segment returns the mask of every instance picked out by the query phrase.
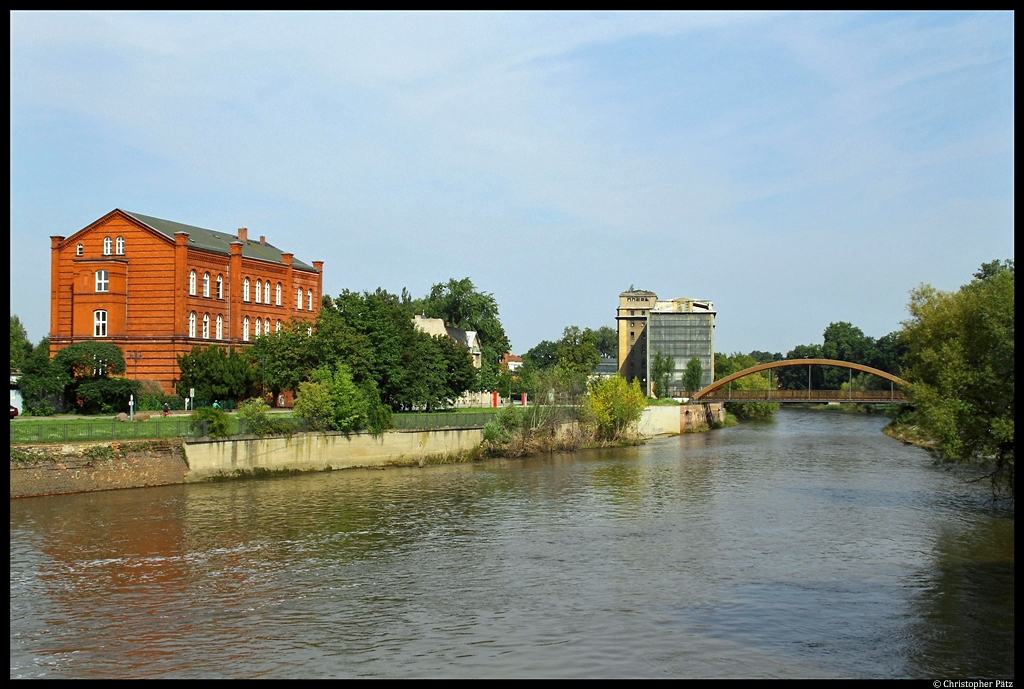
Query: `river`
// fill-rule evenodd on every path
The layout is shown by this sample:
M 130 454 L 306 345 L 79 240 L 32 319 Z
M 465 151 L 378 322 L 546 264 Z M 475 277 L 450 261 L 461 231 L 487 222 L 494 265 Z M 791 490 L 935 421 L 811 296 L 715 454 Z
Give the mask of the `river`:
M 988 505 L 988 485 L 971 483 L 935 464 L 929 454 L 880 434 L 885 420 L 876 416 L 783 409 L 774 419 L 701 434 L 655 439 L 644 446 L 422 468 L 342 471 L 262 479 L 11 500 L 11 677 L 833 677 L 1012 678 L 1014 674 L 1014 514 Z

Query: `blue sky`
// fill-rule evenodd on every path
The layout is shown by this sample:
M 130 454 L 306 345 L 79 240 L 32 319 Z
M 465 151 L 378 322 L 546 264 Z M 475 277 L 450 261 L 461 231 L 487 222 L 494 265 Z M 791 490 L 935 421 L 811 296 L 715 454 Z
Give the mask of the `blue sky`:
M 422 296 L 435 283 L 466 277 L 495 296 L 515 353 L 560 336 L 564 326 L 613 326 L 618 293 L 632 285 L 669 297 L 710 298 L 717 308 L 717 351 L 781 350 L 818 341 L 829 322 L 848 320 L 876 338 L 900 327 L 909 291 L 923 282 L 948 291 L 968 281 L 982 262 L 1013 257 L 1013 13 L 10 13 L 11 23 L 11 313 L 22 318 L 34 343 L 49 330 L 49 235 L 70 235 L 116 207 L 228 233 L 243 226 L 306 262 L 324 260 L 324 293 L 378 288 Z

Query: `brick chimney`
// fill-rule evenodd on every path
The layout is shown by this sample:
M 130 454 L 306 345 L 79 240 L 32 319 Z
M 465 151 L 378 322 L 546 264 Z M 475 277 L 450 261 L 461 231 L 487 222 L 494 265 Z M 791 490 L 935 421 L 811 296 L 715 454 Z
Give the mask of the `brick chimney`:
M 244 244 L 248 242 L 247 235 L 247 228 L 238 228 L 238 240 Z
M 260 235 L 259 241 L 261 245 L 266 245 L 265 236 Z

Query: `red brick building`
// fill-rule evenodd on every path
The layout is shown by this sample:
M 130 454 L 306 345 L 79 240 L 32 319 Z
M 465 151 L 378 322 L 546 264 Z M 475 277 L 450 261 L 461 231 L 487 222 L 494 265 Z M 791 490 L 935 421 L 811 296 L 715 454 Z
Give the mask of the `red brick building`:
M 249 345 L 258 336 L 279 329 L 293 317 L 312 323 L 321 307 L 323 261 L 313 261 L 310 266 L 260 239 L 249 239 L 245 227 L 231 235 L 116 209 L 69 237 L 51 236 L 50 356 L 74 341 L 103 340 L 120 346 L 126 358 L 128 378 L 157 380 L 169 394 L 180 376 L 176 356 L 189 352 L 194 345 Z

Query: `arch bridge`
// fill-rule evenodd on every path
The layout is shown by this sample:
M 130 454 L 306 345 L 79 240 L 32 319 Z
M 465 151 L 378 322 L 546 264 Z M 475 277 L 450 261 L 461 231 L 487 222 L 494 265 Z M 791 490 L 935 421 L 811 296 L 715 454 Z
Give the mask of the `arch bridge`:
M 909 400 L 903 391 L 895 388 L 908 385 L 907 381 L 892 374 L 865 365 L 830 359 L 790 359 L 759 364 L 727 376 L 705 387 L 694 395 L 694 402 L 760 402 L 797 403 L 852 402 L 864 404 L 907 404 Z M 810 383 L 810 369 L 812 365 L 830 366 L 849 369 L 852 378 L 852 371 L 866 372 L 890 381 L 890 390 L 812 390 Z M 808 390 L 732 390 L 730 383 L 745 376 L 763 371 L 777 368 L 808 365 Z

